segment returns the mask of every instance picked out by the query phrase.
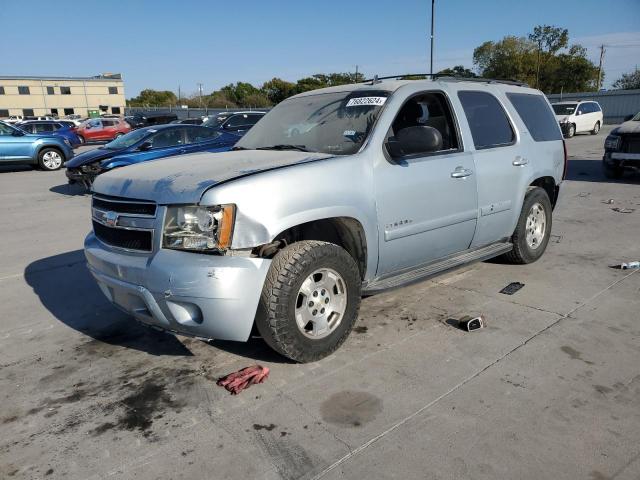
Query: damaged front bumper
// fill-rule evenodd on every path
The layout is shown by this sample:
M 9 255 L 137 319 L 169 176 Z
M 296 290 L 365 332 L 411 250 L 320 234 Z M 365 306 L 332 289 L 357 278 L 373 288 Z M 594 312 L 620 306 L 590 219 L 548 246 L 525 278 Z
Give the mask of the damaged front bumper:
M 264 281 L 272 260 L 251 257 L 207 255 L 159 248 L 151 255 L 126 252 L 105 245 L 90 232 L 85 241 L 85 253 L 90 271 L 108 300 L 143 323 L 176 333 L 203 338 L 242 341 L 249 339 Z
M 66 167 L 65 173 L 69 183 L 80 183 L 88 189 L 90 189 L 97 175 L 103 172 L 100 168 L 92 165 L 88 165 L 76 168 L 72 168 Z
M 640 170 L 640 153 L 634 153 L 611 151 L 606 151 L 603 157 L 603 162 L 608 166 L 616 168 L 624 168 L 636 170 Z

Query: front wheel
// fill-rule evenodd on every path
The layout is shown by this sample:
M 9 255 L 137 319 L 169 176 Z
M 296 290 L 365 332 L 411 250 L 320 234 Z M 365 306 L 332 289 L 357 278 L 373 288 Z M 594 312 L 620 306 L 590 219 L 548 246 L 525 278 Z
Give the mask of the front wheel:
M 572 125 L 569 125 L 567 132 L 567 138 L 571 138 L 575 135 L 576 131 L 576 129 L 575 125 L 571 124 Z
M 46 147 L 41 150 L 38 155 L 38 163 L 41 169 L 48 171 L 54 171 L 60 169 L 64 161 L 64 156 L 58 149 L 54 148 Z
M 513 249 L 503 256 L 508 262 L 516 264 L 524 264 L 533 263 L 541 257 L 547 246 L 550 236 L 552 225 L 552 209 L 550 200 L 546 191 L 539 187 L 533 187 L 528 190 L 525 196 L 521 213 L 514 233 L 512 237 Z
M 273 259 L 262 292 L 256 322 L 258 330 L 268 345 L 281 354 L 297 362 L 311 362 L 319 360 L 331 354 L 346 340 L 357 318 L 360 304 L 361 282 L 358 266 L 352 257 L 342 248 L 334 244 L 320 241 L 302 241 L 293 244 L 280 251 Z
M 608 164 L 603 161 L 603 172 L 606 178 L 611 179 L 621 179 L 624 174 L 624 168 L 616 164 L 612 165 Z

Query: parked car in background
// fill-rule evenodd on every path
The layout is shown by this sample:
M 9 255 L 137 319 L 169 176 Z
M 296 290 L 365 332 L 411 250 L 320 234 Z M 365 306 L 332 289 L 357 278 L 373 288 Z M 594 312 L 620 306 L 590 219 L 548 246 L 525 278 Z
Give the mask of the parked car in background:
M 15 126 L 23 130 L 27 133 L 42 134 L 52 134 L 61 136 L 69 140 L 72 147 L 77 147 L 82 143 L 76 132 L 76 126 L 72 123 L 63 123 L 63 121 L 44 120 L 42 121 L 35 120 L 33 121 L 26 121 L 15 124 Z
M 166 113 L 147 112 L 143 113 L 135 113 L 124 118 L 130 124 L 133 129 L 156 125 L 168 124 L 178 119 L 177 115 L 172 113 Z
M 98 177 L 93 186 L 92 231 L 84 241 L 88 267 L 108 300 L 147 325 L 196 337 L 246 341 L 255 326 L 267 344 L 283 355 L 298 362 L 316 361 L 334 352 L 345 341 L 357 320 L 361 297 L 416 282 L 463 265 L 501 255 L 509 263 L 528 264 L 541 258 L 550 239 L 553 211 L 568 163 L 562 134 L 544 93 L 518 84 L 486 80 L 441 79 L 374 81 L 306 92 L 280 102 L 227 153 L 187 155 L 130 167 Z M 294 127 L 303 124 L 313 126 L 293 134 Z
M 82 143 L 100 141 L 109 141 L 130 132 L 132 128 L 128 123 L 123 120 L 110 118 L 106 119 L 94 118 L 83 122 L 77 129 L 77 133 Z
M 208 117 L 202 124 L 203 126 L 219 130 L 223 130 L 241 136 L 251 129 L 265 114 L 265 112 L 257 111 L 247 111 L 243 112 L 227 112 Z
M 89 188 L 97 176 L 112 169 L 146 161 L 181 154 L 201 152 L 217 152 L 229 150 L 239 139 L 236 135 L 193 125 L 171 125 L 139 128 L 99 148 L 80 154 L 65 164 L 67 177 L 70 183 L 79 182 Z
M 169 123 L 173 124 L 183 124 L 200 125 L 204 122 L 203 118 L 196 117 L 198 118 L 191 118 L 175 120 Z
M 589 132 L 593 135 L 597 135 L 603 124 L 603 114 L 600 105 L 594 101 L 568 101 L 551 104 L 564 135 L 569 138 L 573 137 L 577 133 Z
M 11 124 L 13 124 L 23 121 L 24 119 L 22 115 L 11 115 L 7 118 L 2 120 L 6 123 Z
M 65 161 L 73 158 L 74 152 L 69 141 L 61 136 L 50 133 L 29 134 L 17 127 L 0 122 L 0 164 L 30 164 L 39 166 L 42 170 L 58 170 Z
M 603 158 L 603 168 L 605 176 L 616 179 L 622 178 L 625 171 L 640 171 L 640 112 L 628 120 L 612 130 L 605 140 L 604 146 L 605 150 Z

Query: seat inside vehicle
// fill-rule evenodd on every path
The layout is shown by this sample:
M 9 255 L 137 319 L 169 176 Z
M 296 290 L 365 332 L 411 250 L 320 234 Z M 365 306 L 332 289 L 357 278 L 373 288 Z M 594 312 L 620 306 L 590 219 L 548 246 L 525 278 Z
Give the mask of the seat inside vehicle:
M 396 136 L 400 130 L 410 127 L 419 126 L 428 126 L 434 128 L 439 131 L 442 137 L 442 150 L 457 149 L 458 145 L 452 118 L 448 105 L 443 95 L 439 93 L 428 93 L 413 97 L 406 102 L 399 112 L 394 121 L 391 128 L 393 136 Z

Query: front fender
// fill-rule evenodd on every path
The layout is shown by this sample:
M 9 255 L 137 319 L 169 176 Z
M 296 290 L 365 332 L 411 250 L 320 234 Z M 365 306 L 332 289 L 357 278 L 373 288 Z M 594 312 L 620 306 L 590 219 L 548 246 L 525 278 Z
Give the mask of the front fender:
M 230 203 L 236 204 L 237 212 L 231 249 L 247 249 L 272 242 L 282 231 L 306 223 L 329 218 L 344 217 L 354 219 L 362 225 L 367 245 L 367 277 L 376 271 L 378 252 L 378 235 L 370 158 L 359 155 L 281 168 L 248 176 L 215 186 L 204 193 L 200 203 L 204 205 L 212 205 Z

